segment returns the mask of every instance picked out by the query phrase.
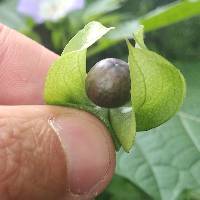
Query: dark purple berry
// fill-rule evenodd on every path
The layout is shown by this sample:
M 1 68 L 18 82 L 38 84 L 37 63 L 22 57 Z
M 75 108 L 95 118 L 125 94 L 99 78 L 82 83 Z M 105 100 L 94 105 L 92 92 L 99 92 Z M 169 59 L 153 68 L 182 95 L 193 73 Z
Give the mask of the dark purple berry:
M 130 89 L 131 85 L 129 67 L 127 63 L 119 59 L 113 58 L 108 58 L 103 60 L 102 60 L 95 64 L 91 70 L 89 72 L 86 78 L 86 92 L 91 101 L 95 103 L 97 105 L 102 107 L 111 108 L 119 107 L 125 104 L 130 98 Z

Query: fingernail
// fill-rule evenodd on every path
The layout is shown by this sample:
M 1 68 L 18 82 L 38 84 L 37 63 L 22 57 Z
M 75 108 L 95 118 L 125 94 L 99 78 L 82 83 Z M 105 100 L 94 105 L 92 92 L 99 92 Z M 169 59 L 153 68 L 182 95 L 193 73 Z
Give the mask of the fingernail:
M 89 193 L 93 188 L 97 186 L 100 181 L 105 177 L 109 169 L 110 165 L 110 155 L 108 143 L 108 137 L 106 137 L 107 132 L 105 130 L 105 126 L 101 125 L 99 121 L 95 120 L 85 117 L 84 118 L 78 115 L 76 116 L 69 116 L 65 115 L 55 119 L 54 124 L 58 130 L 59 134 L 66 156 L 67 167 L 69 187 L 71 193 L 80 195 Z

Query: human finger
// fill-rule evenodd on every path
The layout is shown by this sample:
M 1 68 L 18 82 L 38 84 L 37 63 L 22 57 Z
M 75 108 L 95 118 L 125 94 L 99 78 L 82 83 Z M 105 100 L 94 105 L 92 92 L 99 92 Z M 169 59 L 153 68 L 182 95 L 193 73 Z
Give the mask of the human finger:
M 44 47 L 23 35 L 9 28 L 2 24 L 0 24 L 0 88 L 0 104 L 4 105 L 43 104 L 43 94 L 45 78 L 48 70 L 53 61 L 59 57 L 57 55 Z
M 90 114 L 85 112 L 69 108 L 63 108 L 55 106 L 1 106 L 0 111 L 0 199 L 5 200 L 45 200 L 58 200 L 62 199 L 73 200 L 86 200 L 91 199 L 101 192 L 107 185 L 113 175 L 115 166 L 115 153 L 112 141 L 106 128 L 100 121 Z

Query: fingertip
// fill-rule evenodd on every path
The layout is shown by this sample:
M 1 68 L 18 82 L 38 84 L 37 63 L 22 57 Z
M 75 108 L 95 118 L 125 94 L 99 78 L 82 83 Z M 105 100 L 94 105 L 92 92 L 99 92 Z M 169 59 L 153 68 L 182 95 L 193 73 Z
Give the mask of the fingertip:
M 113 175 L 115 167 L 115 151 L 113 143 L 109 133 L 105 126 L 97 119 L 90 114 L 80 111 L 74 112 L 73 116 L 69 115 L 63 115 L 56 119 L 53 123 L 54 128 L 58 133 L 62 143 L 64 150 L 66 154 L 66 158 L 68 174 L 68 179 L 69 191 L 68 195 L 75 197 L 95 197 L 104 190 L 107 185 L 110 181 Z

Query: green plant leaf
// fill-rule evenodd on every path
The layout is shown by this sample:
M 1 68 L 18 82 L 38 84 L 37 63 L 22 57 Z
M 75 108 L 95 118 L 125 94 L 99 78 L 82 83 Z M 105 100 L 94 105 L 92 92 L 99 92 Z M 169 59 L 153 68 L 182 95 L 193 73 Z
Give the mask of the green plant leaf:
M 129 64 L 131 80 L 131 101 L 132 107 L 123 107 L 110 110 L 110 121 L 119 141 L 126 152 L 130 150 L 133 145 L 136 131 L 148 130 L 158 126 L 170 119 L 179 109 L 183 102 L 183 98 L 185 97 L 185 81 L 181 73 L 170 63 L 159 55 L 148 50 L 147 49 L 144 43 L 143 32 L 143 25 L 134 33 L 134 38 L 136 42 L 136 47 L 140 48 L 133 48 L 131 44 L 128 41 L 129 53 Z
M 131 80 L 131 84 L 132 104 L 134 105 L 137 131 L 149 130 L 150 129 L 156 127 L 165 122 L 173 116 L 179 109 L 182 104 L 183 100 L 185 96 L 185 82 L 183 77 L 181 73 L 170 63 L 165 59 L 159 55 L 153 52 L 146 49 L 141 49 L 132 47 L 132 45 L 128 42 L 129 52 L 129 63 Z M 141 35 L 138 40 L 142 46 L 141 39 Z
M 180 2 L 181 1 L 179 1 L 172 3 L 160 8 L 157 8 L 156 10 L 149 13 L 145 16 L 143 17 L 139 20 L 142 25 L 144 25 L 145 29 L 146 32 L 170 25 L 198 15 L 200 14 L 200 0 L 188 0 Z
M 143 27 L 140 28 L 135 34 L 136 45 L 142 49 L 134 48 L 128 42 L 129 52 L 129 64 L 131 80 L 131 101 L 130 105 L 114 109 L 103 109 L 93 104 L 86 95 L 85 87 L 86 69 L 86 56 L 87 48 L 109 31 L 111 28 L 107 28 L 97 22 L 92 22 L 87 25 L 72 38 L 66 46 L 60 58 L 57 59 L 51 67 L 46 78 L 44 96 L 46 103 L 56 105 L 70 106 L 88 111 L 95 115 L 105 123 L 111 133 L 117 149 L 122 145 L 123 149 L 127 152 L 129 152 L 133 145 L 136 132 L 136 126 L 138 131 L 151 129 L 158 126 L 168 120 L 179 108 L 183 100 L 185 88 L 184 80 L 179 71 L 171 64 L 159 55 L 147 50 L 143 40 Z
M 85 90 L 86 64 L 86 56 L 87 48 L 93 44 L 110 30 L 113 28 L 107 28 L 97 22 L 91 22 L 87 25 L 72 38 L 66 46 L 61 56 L 51 67 L 48 74 L 45 84 L 45 91 L 44 96 L 45 102 L 49 104 L 62 105 L 66 105 L 67 103 L 85 105 L 92 105 L 87 97 Z
M 139 19 L 135 19 L 128 21 L 124 22 L 118 25 L 115 30 L 110 33 L 107 37 L 111 39 L 119 40 L 123 40 L 125 38 L 132 38 L 132 33 L 136 30 L 137 30 L 138 25 L 144 25 L 145 31 L 146 32 L 152 31 L 173 24 L 190 18 L 196 16 L 200 14 L 200 0 L 190 0 L 186 1 L 179 1 L 160 7 L 159 7 L 143 16 L 142 15 Z
M 86 50 L 82 50 L 80 51 L 76 51 L 67 53 L 56 60 L 49 70 L 45 85 L 45 97 L 44 95 L 45 100 L 48 104 L 61 105 L 65 105 L 68 103 L 81 104 L 85 105 L 84 104 L 88 105 L 90 104 L 85 92 L 85 88 L 86 66 Z
M 136 31 L 139 25 L 144 25 L 145 29 L 145 32 L 149 32 L 167 26 L 172 25 L 172 24 L 186 20 L 196 16 L 200 14 L 200 0 L 187 0 L 183 1 L 177 1 L 167 5 L 159 7 L 146 14 L 145 16 L 142 16 L 137 19 L 128 20 L 121 23 L 116 27 L 116 29 L 109 33 L 104 40 L 106 41 L 104 42 L 103 40 L 100 42 L 105 43 L 109 43 L 106 45 L 101 45 L 101 43 L 100 44 L 100 48 L 98 45 L 94 47 L 89 51 L 90 55 L 92 55 L 96 54 L 117 44 L 126 38 L 132 38 L 132 34 Z
M 110 120 L 112 127 L 115 132 L 117 137 L 123 148 L 126 152 L 129 152 L 132 147 L 133 146 L 136 132 L 136 125 L 135 118 L 135 114 L 136 113 L 132 112 L 132 108 L 130 104 L 129 106 L 126 107 L 126 106 L 115 109 L 110 109 Z
M 100 0 L 102 1 L 97 0 L 89 4 L 86 8 L 83 16 L 86 22 L 93 20 L 100 17 L 100 16 L 104 16 L 105 14 L 115 10 L 121 7 L 121 3 L 125 0 Z
M 113 27 L 107 28 L 100 23 L 94 21 L 89 23 L 83 28 L 85 29 L 80 30 L 68 43 L 64 49 L 62 55 L 68 52 L 85 50 L 93 44 L 103 36 L 111 30 L 115 28 Z
M 142 25 L 140 25 L 137 30 L 133 33 L 134 35 L 134 39 L 136 43 L 135 47 L 138 48 L 147 49 L 147 48 L 144 42 L 144 26 Z
M 148 194 L 155 200 L 175 200 L 184 191 L 188 189 L 196 191 L 200 186 L 200 136 L 199 132 L 200 128 L 200 114 L 199 99 L 200 93 L 199 89 L 200 81 L 199 76 L 200 72 L 199 63 L 189 63 L 187 64 L 179 64 L 187 82 L 187 97 L 181 111 L 171 120 L 161 126 L 144 133 L 137 134 L 135 145 L 133 150 L 128 154 L 121 152 L 117 154 L 117 167 L 116 172 L 117 174 L 126 178 L 143 189 Z
M 66 46 L 60 58 L 57 59 L 49 69 L 45 84 L 44 99 L 47 104 L 69 106 L 85 110 L 92 113 L 105 123 L 112 135 L 113 140 L 117 149 L 119 149 L 120 145 L 116 137 L 109 120 L 108 109 L 105 109 L 95 106 L 88 98 L 85 91 L 86 64 L 86 56 L 87 48 L 99 39 L 113 28 L 107 28 L 97 22 L 91 22 L 88 24 L 72 38 Z

